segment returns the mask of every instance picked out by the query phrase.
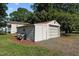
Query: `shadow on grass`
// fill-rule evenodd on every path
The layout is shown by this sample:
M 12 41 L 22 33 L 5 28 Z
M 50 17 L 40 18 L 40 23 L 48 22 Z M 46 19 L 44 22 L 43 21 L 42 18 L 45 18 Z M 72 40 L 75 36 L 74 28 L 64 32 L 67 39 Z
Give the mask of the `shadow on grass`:
M 68 33 L 69 34 L 62 33 L 61 36 L 67 36 L 67 37 L 72 35 Z
M 71 33 L 61 33 L 61 37 L 65 36 L 66 37 L 72 36 L 79 35 L 79 31 L 74 31 Z
M 72 34 L 79 34 L 79 31 L 73 31 Z

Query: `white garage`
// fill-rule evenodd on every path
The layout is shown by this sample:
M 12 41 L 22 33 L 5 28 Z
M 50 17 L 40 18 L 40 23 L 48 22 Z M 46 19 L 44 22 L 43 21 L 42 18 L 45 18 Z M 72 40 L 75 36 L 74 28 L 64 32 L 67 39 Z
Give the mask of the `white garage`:
M 23 26 L 17 27 L 17 33 L 19 34 L 23 33 L 27 36 L 25 36 L 27 40 L 40 41 L 49 39 L 54 38 L 60 37 L 60 24 L 55 20 L 47 22 L 40 23 L 32 24 L 31 24 Z

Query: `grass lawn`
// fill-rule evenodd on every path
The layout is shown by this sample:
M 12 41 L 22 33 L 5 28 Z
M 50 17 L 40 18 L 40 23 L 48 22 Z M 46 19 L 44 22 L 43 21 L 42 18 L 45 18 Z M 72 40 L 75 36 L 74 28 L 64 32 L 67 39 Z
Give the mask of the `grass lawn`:
M 0 56 L 29 56 L 27 55 L 32 56 L 32 55 L 35 56 L 33 55 L 38 56 L 42 56 L 45 55 L 43 56 L 51 55 L 49 56 L 54 55 L 63 55 L 63 53 L 55 51 L 56 50 L 50 50 L 46 48 L 41 47 L 34 45 L 22 45 L 14 43 L 13 44 L 10 38 L 12 36 L 8 34 L 9 35 L 0 35 Z
M 0 35 L 0 56 L 57 56 L 61 55 L 59 56 L 65 55 L 69 55 L 67 56 L 72 55 L 74 55 L 79 56 L 79 34 L 71 34 L 67 36 L 63 36 L 59 38 L 46 40 L 44 41 L 39 42 L 34 44 L 35 45 L 29 44 L 18 44 L 17 42 L 13 41 L 14 40 L 10 38 L 13 37 L 9 34 L 7 35 Z

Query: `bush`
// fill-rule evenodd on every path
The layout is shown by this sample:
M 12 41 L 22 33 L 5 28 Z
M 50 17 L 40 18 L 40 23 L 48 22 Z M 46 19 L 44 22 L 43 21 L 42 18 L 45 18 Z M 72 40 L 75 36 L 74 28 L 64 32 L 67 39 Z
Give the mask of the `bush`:
M 0 30 L 0 35 L 5 35 L 6 33 L 7 32 L 1 31 Z

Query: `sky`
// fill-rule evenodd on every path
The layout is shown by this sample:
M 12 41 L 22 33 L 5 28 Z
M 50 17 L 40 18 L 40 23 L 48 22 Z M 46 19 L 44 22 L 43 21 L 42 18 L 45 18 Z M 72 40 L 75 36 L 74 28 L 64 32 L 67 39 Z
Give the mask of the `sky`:
M 12 12 L 15 11 L 20 7 L 28 9 L 29 11 L 33 11 L 31 7 L 32 4 L 30 3 L 9 3 L 7 4 L 8 10 L 6 11 L 8 15 Z

